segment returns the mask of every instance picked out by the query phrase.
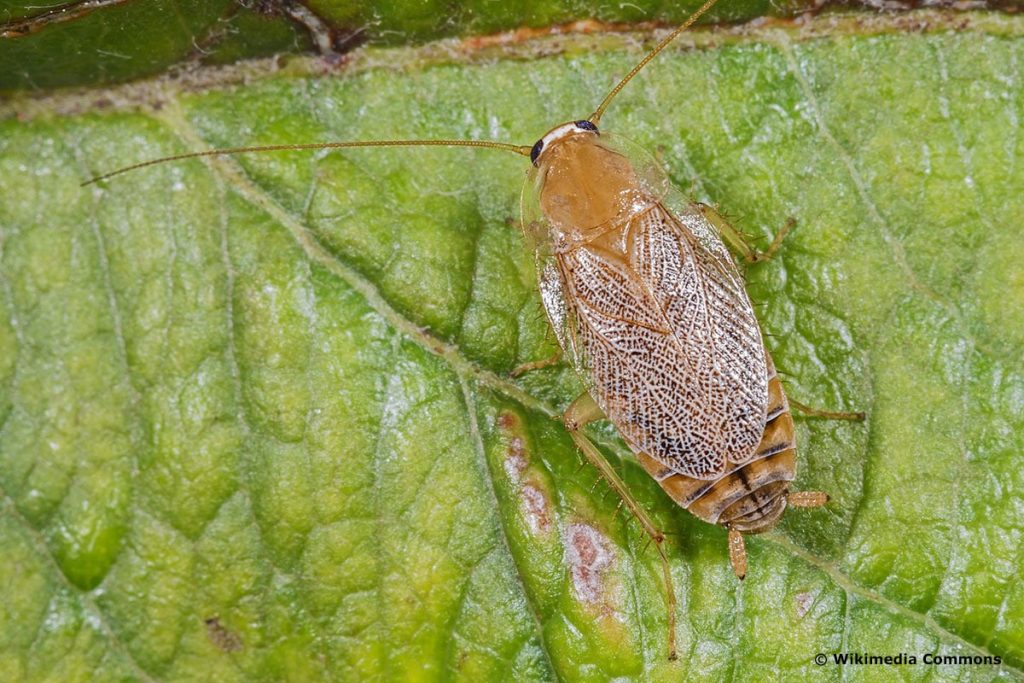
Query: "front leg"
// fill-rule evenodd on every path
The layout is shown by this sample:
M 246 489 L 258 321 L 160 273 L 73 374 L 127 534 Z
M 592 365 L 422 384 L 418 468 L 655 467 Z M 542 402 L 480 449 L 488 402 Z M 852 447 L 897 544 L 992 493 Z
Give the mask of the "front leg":
M 606 418 L 604 414 L 589 393 L 584 393 L 573 402 L 563 415 L 563 421 L 574 442 L 587 459 L 599 472 L 621 499 L 628 509 L 639 522 L 644 531 L 654 543 L 662 565 L 667 597 L 669 660 L 676 660 L 676 599 L 669 565 L 664 547 L 665 537 L 629 492 L 625 484 L 604 456 L 582 431 L 582 427 L 593 421 Z
M 784 239 L 796 223 L 794 218 L 789 218 L 777 232 L 768 248 L 764 251 L 759 251 L 750 246 L 745 236 L 729 223 L 714 207 L 701 203 L 695 205 L 705 218 L 716 228 L 723 240 L 732 251 L 740 256 L 749 264 L 770 260 L 780 247 Z

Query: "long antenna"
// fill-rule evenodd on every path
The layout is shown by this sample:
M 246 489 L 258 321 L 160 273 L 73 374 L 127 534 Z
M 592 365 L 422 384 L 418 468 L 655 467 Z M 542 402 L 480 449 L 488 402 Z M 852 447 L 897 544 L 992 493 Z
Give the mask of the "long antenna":
M 378 141 L 355 141 L 272 145 L 225 148 L 180 154 L 153 159 L 123 167 L 87 180 L 80 185 L 87 186 L 123 173 L 154 165 L 198 157 L 221 156 L 255 152 L 294 151 L 362 147 L 432 146 L 461 147 L 471 147 L 495 149 L 512 152 L 522 156 L 529 156 L 531 147 L 491 141 L 465 140 L 380 140 Z
M 692 25 L 718 1 L 716 0 L 707 0 L 703 5 L 692 13 L 683 24 L 674 30 L 654 47 L 619 83 L 611 90 L 588 120 L 597 126 L 601 117 L 611 102 L 632 78 L 639 72 L 675 39 Z

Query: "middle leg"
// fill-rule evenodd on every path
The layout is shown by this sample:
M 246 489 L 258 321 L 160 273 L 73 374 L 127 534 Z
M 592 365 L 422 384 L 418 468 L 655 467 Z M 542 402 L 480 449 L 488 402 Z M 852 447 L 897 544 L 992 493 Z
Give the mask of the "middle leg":
M 865 412 L 843 411 L 830 411 L 813 408 L 788 397 L 788 404 L 809 417 L 816 417 L 824 419 L 828 419 L 854 421 L 863 421 L 865 418 Z

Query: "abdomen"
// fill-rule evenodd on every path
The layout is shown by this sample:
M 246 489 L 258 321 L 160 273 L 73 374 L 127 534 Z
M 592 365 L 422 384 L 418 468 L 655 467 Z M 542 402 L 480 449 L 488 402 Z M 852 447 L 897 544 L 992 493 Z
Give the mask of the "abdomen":
M 786 506 L 786 494 L 795 474 L 796 443 L 793 421 L 783 389 L 770 356 L 766 351 L 769 396 L 764 433 L 754 455 L 742 464 L 728 463 L 723 474 L 713 479 L 703 480 L 676 473 L 644 453 L 638 453 L 638 459 L 647 471 L 678 504 L 706 522 L 729 527 L 747 533 L 763 531 L 775 525 Z

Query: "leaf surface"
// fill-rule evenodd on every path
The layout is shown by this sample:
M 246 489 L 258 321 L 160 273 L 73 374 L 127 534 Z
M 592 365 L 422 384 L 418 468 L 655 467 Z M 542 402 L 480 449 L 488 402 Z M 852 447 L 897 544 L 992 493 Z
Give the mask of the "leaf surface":
M 679 599 L 679 662 L 666 662 L 664 601 L 657 557 L 576 455 L 556 416 L 579 392 L 579 382 L 564 365 L 511 380 L 510 369 L 554 352 L 516 217 L 524 160 L 493 151 L 420 149 L 262 155 L 151 167 L 87 189 L 79 181 L 127 162 L 211 146 L 346 139 L 476 137 L 528 144 L 557 122 L 585 116 L 641 53 L 635 40 L 607 36 L 539 41 L 492 54 L 373 49 L 335 75 L 297 68 L 246 76 L 245 83 L 190 91 L 159 82 L 126 92 L 160 107 L 98 111 L 89 97 L 55 96 L 0 122 L 0 674 L 3 680 L 420 680 L 673 680 L 864 679 L 893 672 L 909 680 L 1024 678 L 1024 584 L 1021 580 L 1024 396 L 1024 268 L 1020 246 L 1024 95 L 1020 85 L 1024 24 L 1019 17 L 928 12 L 874 19 L 861 16 L 693 35 L 625 90 L 602 123 L 656 153 L 680 189 L 719 207 L 762 242 L 791 215 L 800 221 L 776 259 L 748 270 L 750 291 L 791 397 L 820 407 L 868 411 L 864 425 L 799 419 L 799 489 L 825 489 L 834 501 L 824 510 L 790 511 L 776 532 L 749 540 L 750 573 L 738 584 L 729 569 L 724 533 L 675 508 L 607 426 L 592 431 L 644 506 L 675 540 L 669 551 Z M 815 653 L 1000 656 L 994 665 L 817 666 Z

